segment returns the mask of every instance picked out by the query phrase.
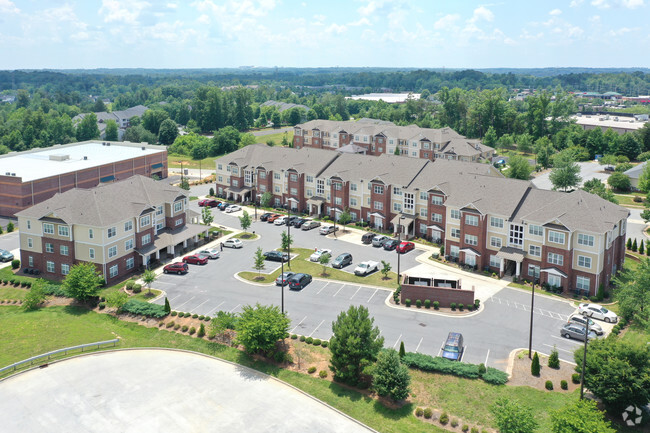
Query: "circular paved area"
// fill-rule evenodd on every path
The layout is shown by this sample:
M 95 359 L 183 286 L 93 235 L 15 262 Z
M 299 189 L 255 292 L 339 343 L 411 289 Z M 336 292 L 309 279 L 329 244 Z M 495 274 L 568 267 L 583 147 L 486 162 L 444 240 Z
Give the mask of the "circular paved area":
M 161 350 L 135 350 L 129 351 L 107 352 L 76 358 L 53 364 L 46 368 L 30 371 L 0 382 L 0 411 L 3 415 L 1 432 L 130 432 L 260 432 L 335 432 L 368 433 L 372 430 L 344 416 L 327 406 L 270 377 L 246 368 L 196 354 Z

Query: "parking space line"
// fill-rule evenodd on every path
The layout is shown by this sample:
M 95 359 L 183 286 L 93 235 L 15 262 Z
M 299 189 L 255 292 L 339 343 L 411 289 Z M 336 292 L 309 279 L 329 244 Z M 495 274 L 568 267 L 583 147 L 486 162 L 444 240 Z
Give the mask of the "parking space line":
M 490 350 L 488 349 L 486 356 L 485 363 L 484 361 L 484 366 L 487 367 L 488 363 L 489 353 L 490 355 Z
M 336 296 L 343 288 L 344 287 L 346 286 L 344 285 L 342 285 L 339 289 L 333 296 L 333 297 L 337 297 Z
M 439 356 L 437 357 L 441 356 L 442 351 L 446 340 L 443 340 L 443 342 L 440 348 L 437 356 Z
M 415 350 L 415 353 L 417 353 L 420 346 L 423 340 L 423 338 L 422 336 Z
M 373 291 L 373 293 L 368 300 L 367 303 L 369 303 L 374 296 L 378 291 L 378 289 L 376 289 L 374 293 Z
M 294 333 L 294 332 L 302 323 L 307 317 L 306 315 L 290 332 L 290 333 Z
M 571 343 L 575 345 L 582 345 L 585 343 L 577 341 L 571 339 L 567 339 L 565 338 L 552 335 L 550 336 L 553 338 L 558 339 L 566 342 Z
M 468 345 L 466 345 L 463 349 L 461 356 L 462 357 L 458 360 L 461 361 L 465 358 L 468 348 Z
M 554 345 L 553 346 L 544 343 L 543 345 L 549 347 L 554 348 L 558 350 L 572 354 L 574 353 L 572 351 L 561 348 L 558 347 Z
M 236 306 L 232 309 L 229 311 L 231 313 L 235 311 L 238 307 L 240 307 L 241 304 L 237 304 L 237 306 Z
M 199 307 L 203 306 L 205 303 L 209 301 L 209 299 L 207 299 L 207 300 L 203 302 L 197 306 L 193 308 L 191 312 L 192 312 L 196 311 Z
M 326 320 L 322 320 L 319 324 L 312 332 L 313 333 L 310 333 L 308 337 L 311 337 L 316 331 L 324 322 Z
M 352 300 L 360 290 L 361 288 L 361 286 L 359 286 L 357 290 L 355 292 L 350 298 L 350 300 Z
M 214 309 L 212 313 L 213 315 L 216 312 L 218 312 L 218 308 L 226 301 L 223 301 L 217 305 Z
M 181 294 L 179 294 L 174 297 L 170 299 L 169 300 L 170 303 L 173 302 L 173 301 L 181 296 Z
M 320 294 L 322 290 L 330 284 L 330 282 L 328 282 L 316 293 L 319 294 Z
M 192 296 L 191 298 L 181 304 L 176 307 L 177 310 L 181 309 L 179 308 L 181 307 L 189 302 L 195 298 L 195 296 Z
M 400 340 L 402 336 L 402 334 L 400 334 L 400 335 L 393 346 L 394 349 L 400 341 Z

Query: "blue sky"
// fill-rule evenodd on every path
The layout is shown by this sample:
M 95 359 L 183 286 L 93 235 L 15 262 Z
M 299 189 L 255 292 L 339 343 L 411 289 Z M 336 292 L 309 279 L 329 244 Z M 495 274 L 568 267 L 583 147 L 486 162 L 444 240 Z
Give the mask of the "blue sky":
M 188 0 L 77 0 L 0 0 L 0 69 L 29 68 L 99 68 L 106 67 L 197 68 L 251 66 L 324 67 L 330 66 L 483 68 L 490 67 L 649 67 L 650 27 L 646 24 L 650 14 L 650 0 L 579 0 L 553 1 L 509 0 L 493 3 L 480 3 L 463 0 Z

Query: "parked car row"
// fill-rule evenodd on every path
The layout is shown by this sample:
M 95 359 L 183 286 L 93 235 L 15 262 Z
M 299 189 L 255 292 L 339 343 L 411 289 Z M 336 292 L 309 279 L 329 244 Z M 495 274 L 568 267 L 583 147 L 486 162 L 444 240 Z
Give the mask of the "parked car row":
M 194 254 L 188 255 L 182 258 L 180 262 L 176 262 L 168 264 L 163 267 L 163 273 L 167 274 L 174 273 L 179 275 L 188 273 L 189 269 L 188 264 L 205 265 L 211 260 L 218 259 L 221 253 L 220 249 L 216 248 L 205 248 Z M 223 247 L 234 248 L 243 248 L 243 243 L 240 239 L 230 238 L 222 243 Z
M 607 323 L 614 323 L 618 322 L 618 316 L 613 312 L 597 304 L 581 303 L 578 308 L 578 313 L 570 316 L 567 323 L 561 328 L 560 333 L 561 336 L 568 339 L 576 339 L 582 341 L 593 339 L 603 335 L 604 331 L 602 327 L 591 319 L 596 319 L 601 320 Z M 589 331 L 587 335 L 587 324 Z
M 213 199 L 203 199 L 198 201 L 198 207 L 204 207 L 217 208 L 228 213 L 229 213 L 241 210 L 240 206 L 235 204 L 231 204 L 227 202 Z
M 301 290 L 311 282 L 313 278 L 310 274 L 289 272 L 285 272 L 276 277 L 275 284 L 279 286 L 287 286 L 291 289 L 297 290 Z

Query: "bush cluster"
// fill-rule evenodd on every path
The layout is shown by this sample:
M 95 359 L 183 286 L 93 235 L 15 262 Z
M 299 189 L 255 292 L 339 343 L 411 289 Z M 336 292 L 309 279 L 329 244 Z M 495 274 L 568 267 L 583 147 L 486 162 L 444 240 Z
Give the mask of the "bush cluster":
M 173 317 L 177 316 L 178 313 L 176 311 L 172 311 L 171 314 L 172 318 Z
M 309 374 L 311 374 L 315 373 L 317 369 L 316 368 L 315 366 L 310 366 L 312 367 L 309 367 L 307 371 L 308 371 Z
M 329 341 L 324 340 L 322 341 L 321 342 L 321 346 L 325 348 L 327 348 L 329 343 L 327 342 Z
M 426 309 L 430 309 L 431 305 L 431 301 L 430 299 L 426 299 L 424 302 L 424 305 Z
M 136 294 L 141 293 L 142 289 L 140 284 L 134 284 L 132 288 L 133 293 Z
M 430 419 L 431 418 L 433 414 L 432 409 L 428 408 L 426 408 L 425 410 L 424 408 L 423 414 L 426 419 Z
M 439 309 L 439 301 L 434 301 L 433 304 L 434 309 L 437 310 Z
M 181 331 L 183 332 L 187 332 L 189 328 L 189 326 L 188 325 L 184 325 L 181 327 Z
M 548 390 L 553 390 L 553 384 L 551 380 L 547 380 L 545 383 L 545 388 Z
M 166 324 L 166 328 L 171 328 L 175 326 L 175 322 L 173 320 L 171 321 Z
M 573 373 L 572 376 L 572 382 L 575 384 L 579 384 L 580 382 L 581 377 L 580 373 Z
M 313 339 L 313 345 L 316 346 L 320 346 L 322 342 L 320 339 Z
M 444 425 L 446 425 L 449 421 L 449 417 L 447 413 L 445 412 L 443 412 L 440 417 L 439 420 L 440 423 Z
M 195 327 L 191 327 L 189 330 L 189 334 L 192 335 L 194 335 L 196 333 L 196 329 Z
M 296 334 L 292 334 L 291 336 L 291 340 L 292 339 L 294 340 L 298 338 L 298 335 Z
M 325 370 L 321 370 L 319 373 L 319 377 L 322 378 L 326 378 L 328 376 L 328 372 Z
M 453 420 L 452 418 L 450 425 L 454 428 L 458 426 L 459 424 L 458 420 L 454 418 Z
M 568 384 L 566 380 L 561 380 L 561 384 L 560 382 L 561 388 L 563 390 L 567 390 L 568 388 Z
M 305 341 L 308 344 L 312 344 L 313 342 L 313 338 L 311 337 L 307 337 Z
M 422 417 L 423 415 L 423 408 L 419 407 L 417 409 L 416 407 L 415 415 L 418 417 Z
M 464 424 L 461 429 L 464 433 L 467 433 L 469 430 L 469 426 L 466 424 Z
M 402 362 L 410 368 L 416 368 L 423 371 L 435 372 L 444 374 L 448 374 L 466 378 L 474 379 L 481 378 L 487 383 L 499 385 L 507 383 L 508 378 L 506 373 L 490 367 L 486 368 L 486 372 L 481 376 L 479 372 L 479 366 L 474 364 L 454 362 L 440 357 L 435 357 L 419 353 L 407 352 L 402 359 Z
M 405 301 L 405 305 L 406 307 L 410 307 L 411 305 L 411 301 L 410 299 L 406 299 Z
M 148 317 L 161 318 L 167 315 L 163 305 L 152 304 L 134 299 L 130 299 L 121 307 L 120 311 L 122 312 L 145 316 Z

